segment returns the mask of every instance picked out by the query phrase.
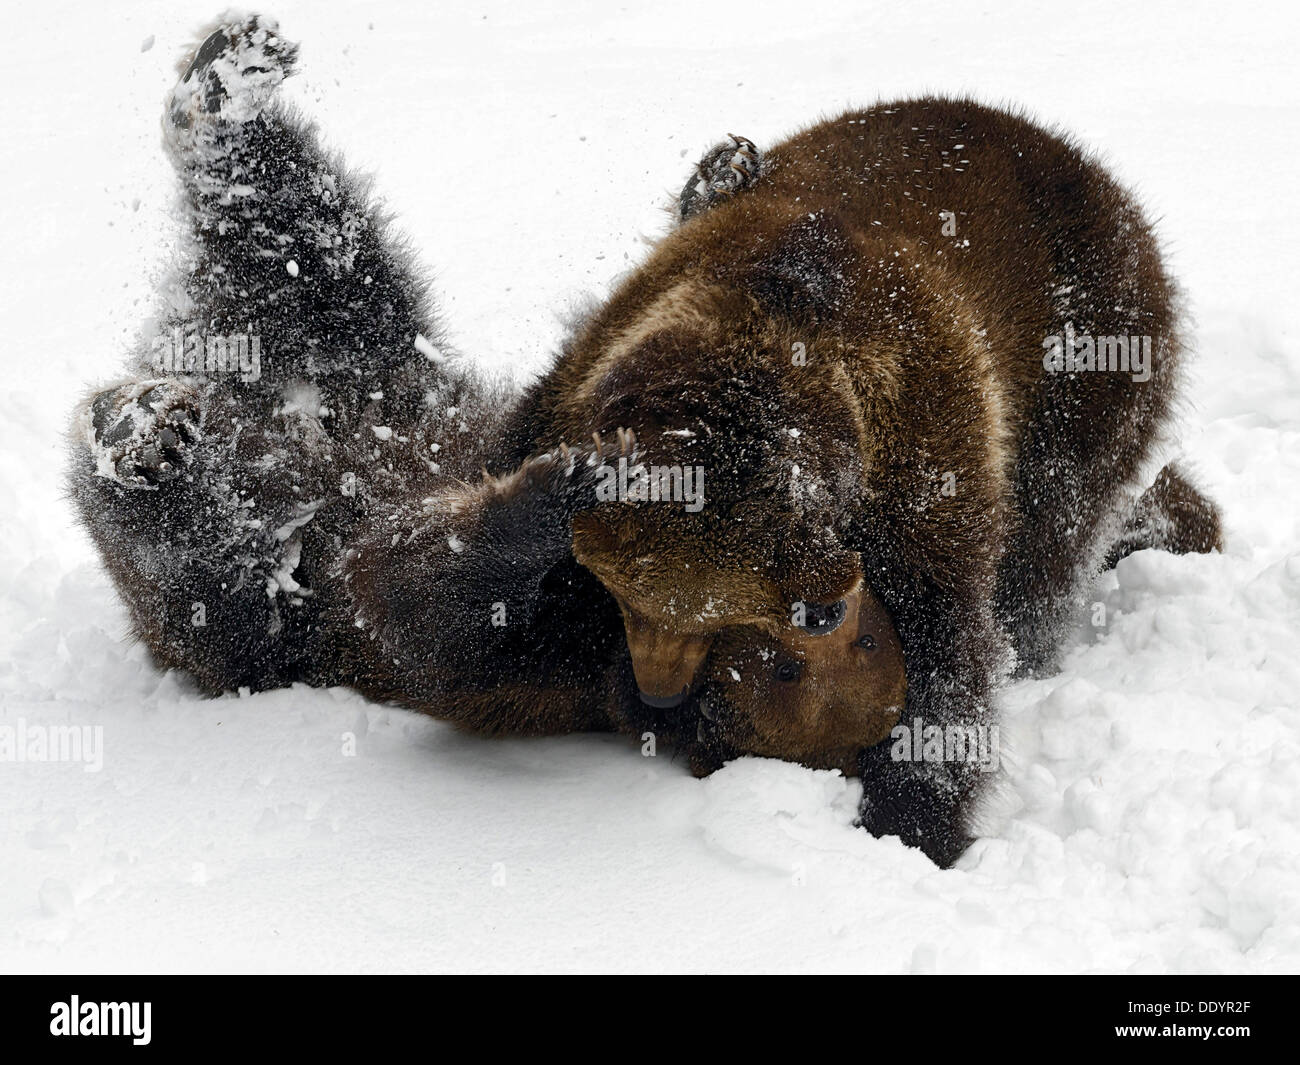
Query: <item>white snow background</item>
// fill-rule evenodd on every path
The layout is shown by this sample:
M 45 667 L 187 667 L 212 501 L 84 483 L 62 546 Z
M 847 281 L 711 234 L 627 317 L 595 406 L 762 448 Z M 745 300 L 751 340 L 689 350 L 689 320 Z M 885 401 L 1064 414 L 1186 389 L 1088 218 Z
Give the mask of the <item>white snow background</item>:
M 1094 146 L 1149 207 L 1195 312 L 1198 353 L 1183 431 L 1186 452 L 1225 513 L 1229 548 L 1223 556 L 1134 555 L 1098 585 L 1108 624 L 1098 632 L 1083 616 L 1060 675 L 1006 689 L 1003 745 L 1015 748 L 986 834 L 951 871 L 852 827 L 859 786 L 835 774 L 747 758 L 702 781 L 622 737 L 487 742 L 343 691 L 292 690 L 207 700 L 123 639 L 126 616 L 62 494 L 63 428 L 75 397 L 112 375 L 146 312 L 172 236 L 172 177 L 160 149 L 159 114 L 181 50 L 219 5 L 138 0 L 123 7 L 47 0 L 10 9 L 0 41 L 0 370 L 0 724 L 103 726 L 103 765 L 0 763 L 0 971 L 269 971 L 568 970 L 1277 972 L 1300 969 L 1300 399 L 1297 6 L 1237 4 L 700 3 L 308 3 L 285 0 L 268 9 L 302 46 L 301 73 L 286 90 L 377 184 L 431 269 L 456 342 L 483 362 L 526 377 L 562 335 L 557 314 L 638 262 L 700 151 L 730 131 L 764 144 L 844 106 L 933 89 L 1021 103 Z

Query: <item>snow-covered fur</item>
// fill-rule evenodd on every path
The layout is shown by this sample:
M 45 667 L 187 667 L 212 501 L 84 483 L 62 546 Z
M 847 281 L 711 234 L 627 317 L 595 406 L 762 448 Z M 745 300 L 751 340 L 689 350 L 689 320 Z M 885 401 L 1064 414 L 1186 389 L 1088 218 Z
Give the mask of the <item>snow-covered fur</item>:
M 357 629 L 341 624 L 337 558 L 359 521 L 392 495 L 477 474 L 487 441 L 497 441 L 507 397 L 450 352 L 411 259 L 370 197 L 369 186 L 323 149 L 313 128 L 276 99 L 275 89 L 293 70 L 297 50 L 266 18 L 228 16 L 206 34 L 165 104 L 164 141 L 180 181 L 186 233 L 177 271 L 163 288 L 163 307 L 139 340 L 128 380 L 90 396 L 75 415 L 70 484 L 79 512 L 130 610 L 135 628 L 163 665 L 187 669 L 209 690 L 343 681 Z

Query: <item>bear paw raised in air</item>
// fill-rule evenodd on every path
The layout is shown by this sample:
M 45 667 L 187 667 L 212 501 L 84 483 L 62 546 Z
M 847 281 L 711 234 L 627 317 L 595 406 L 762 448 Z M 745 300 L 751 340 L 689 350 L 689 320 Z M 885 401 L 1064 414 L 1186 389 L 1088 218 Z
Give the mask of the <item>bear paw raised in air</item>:
M 262 16 L 251 15 L 222 22 L 200 45 L 171 94 L 166 112 L 175 137 L 182 137 L 204 120 L 217 120 L 233 124 L 248 122 L 259 114 L 283 80 L 291 74 L 297 54 L 297 45 L 281 38 L 276 20 Z
M 761 154 L 754 144 L 746 138 L 729 135 L 727 140 L 716 145 L 707 151 L 680 194 L 678 205 L 680 221 L 686 221 L 717 203 L 754 184 L 758 179 L 762 163 Z
M 84 416 L 85 439 L 95 459 L 97 475 L 117 481 L 126 486 L 152 489 L 182 474 L 188 450 L 200 437 L 197 395 L 191 388 L 170 380 L 151 380 L 133 383 L 99 393 L 94 396 Z

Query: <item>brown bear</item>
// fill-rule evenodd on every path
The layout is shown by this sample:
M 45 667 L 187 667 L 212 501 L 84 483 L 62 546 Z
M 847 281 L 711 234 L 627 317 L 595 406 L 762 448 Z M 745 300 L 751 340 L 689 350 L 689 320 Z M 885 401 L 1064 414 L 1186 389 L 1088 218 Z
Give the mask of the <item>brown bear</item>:
M 845 113 L 776 145 L 757 167 L 738 164 L 708 206 L 667 236 L 582 327 L 512 416 L 508 444 L 520 459 L 623 429 L 635 430 L 637 464 L 656 470 L 702 470 L 706 502 L 697 508 L 659 497 L 601 500 L 586 474 L 591 462 L 559 461 L 523 493 L 488 485 L 424 508 L 422 527 L 381 539 L 362 537 L 352 564 L 357 605 L 389 645 L 443 654 L 455 615 L 442 608 L 448 587 L 484 593 L 560 564 L 559 540 L 571 528 L 571 555 L 618 603 L 639 698 L 615 697 L 611 713 L 625 727 L 667 731 L 685 745 L 702 772 L 743 750 L 778 751 L 790 692 L 809 690 L 813 726 L 783 749 L 817 765 L 799 743 L 813 735 L 832 765 L 853 745 L 864 788 L 862 823 L 876 834 L 897 834 L 944 865 L 964 849 L 981 776 L 968 760 L 902 761 L 890 756 L 897 686 L 851 668 L 853 656 L 878 654 L 880 640 L 835 642 L 795 622 L 800 603 L 846 611 L 849 598 L 896 629 L 905 677 L 906 717 L 940 729 L 989 727 L 996 684 L 1011 670 L 1047 669 L 1077 598 L 1106 561 L 1151 532 L 1133 501 L 1150 480 L 1176 392 L 1183 346 L 1177 297 L 1143 213 L 1100 165 L 1067 139 L 1014 113 L 959 99 L 922 98 Z M 1207 549 L 1219 543 L 1216 509 L 1179 478 L 1191 531 L 1167 542 Z M 552 551 L 520 565 L 514 522 L 549 509 Z M 865 711 L 848 729 L 820 721 L 816 709 L 839 694 Z

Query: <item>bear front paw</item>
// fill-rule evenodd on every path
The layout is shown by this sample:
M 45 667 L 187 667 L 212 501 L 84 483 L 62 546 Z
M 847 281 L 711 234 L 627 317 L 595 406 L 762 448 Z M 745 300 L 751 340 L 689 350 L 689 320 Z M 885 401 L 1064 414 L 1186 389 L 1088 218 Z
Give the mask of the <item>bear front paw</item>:
M 706 152 L 680 194 L 678 205 L 680 221 L 686 221 L 717 203 L 754 184 L 759 178 L 762 160 L 761 154 L 754 144 L 746 138 L 729 135 L 727 140 L 716 145 Z
M 96 474 L 132 487 L 154 488 L 181 475 L 187 459 L 188 450 L 200 437 L 197 395 L 193 389 L 172 380 L 152 380 L 133 383 L 99 393 L 92 398 L 84 418 L 85 437 L 96 463 Z
M 863 791 L 857 823 L 877 838 L 897 836 L 906 846 L 921 849 L 939 868 L 949 868 L 974 840 L 966 825 L 966 806 L 971 797 L 970 787 L 938 765 L 893 762 L 890 756 L 894 741 L 887 740 L 861 753 L 859 764 Z

